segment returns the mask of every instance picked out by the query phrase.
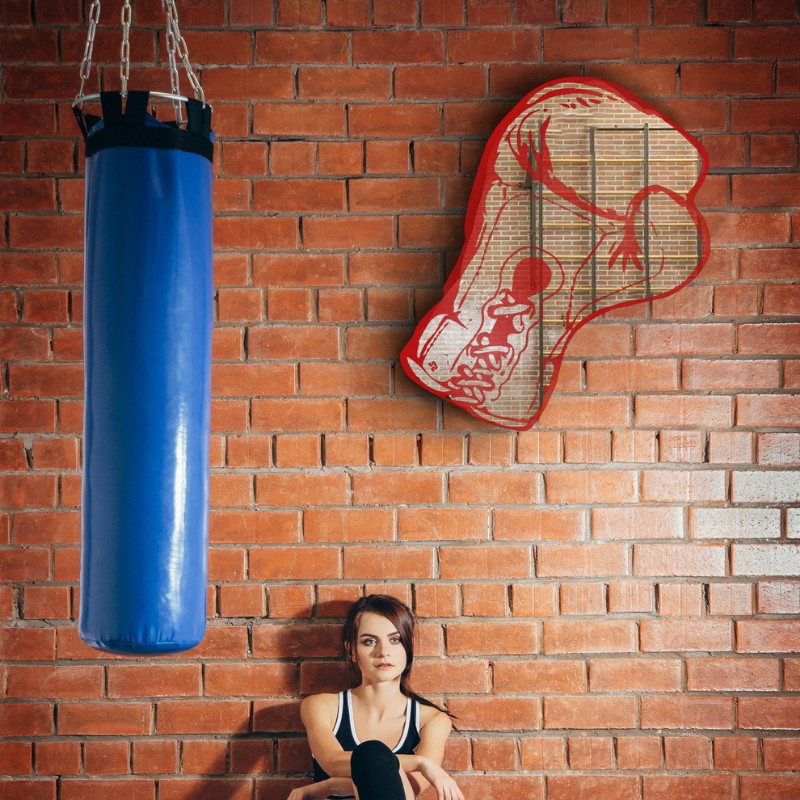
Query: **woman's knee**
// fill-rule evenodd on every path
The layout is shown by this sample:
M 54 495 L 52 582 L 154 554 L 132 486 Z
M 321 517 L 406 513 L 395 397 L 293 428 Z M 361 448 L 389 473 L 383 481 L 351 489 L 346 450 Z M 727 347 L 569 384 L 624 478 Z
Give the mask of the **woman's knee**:
M 371 740 L 357 746 L 351 756 L 351 775 L 359 796 L 363 800 L 405 800 L 406 792 L 400 772 L 399 758 L 383 742 Z

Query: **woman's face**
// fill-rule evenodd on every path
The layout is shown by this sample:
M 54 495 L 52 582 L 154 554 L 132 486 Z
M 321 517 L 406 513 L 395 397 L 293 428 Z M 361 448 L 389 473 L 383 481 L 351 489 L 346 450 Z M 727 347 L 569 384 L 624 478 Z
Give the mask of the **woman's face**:
M 365 612 L 359 620 L 355 659 L 364 680 L 376 681 L 399 680 L 407 664 L 407 657 L 400 634 L 393 623 L 387 618 L 372 612 Z

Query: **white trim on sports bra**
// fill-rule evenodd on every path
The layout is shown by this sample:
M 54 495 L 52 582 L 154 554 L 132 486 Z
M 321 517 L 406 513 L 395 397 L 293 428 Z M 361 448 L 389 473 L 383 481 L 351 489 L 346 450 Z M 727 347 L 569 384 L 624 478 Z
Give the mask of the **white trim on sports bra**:
M 405 742 L 409 732 L 412 713 L 412 699 L 407 697 L 407 703 L 404 727 L 398 742 L 391 752 L 397 752 Z M 362 744 L 356 733 L 352 702 L 351 692 L 349 691 L 340 693 L 345 695 L 348 705 L 350 731 L 353 739 L 357 745 Z M 336 724 L 334 731 L 338 730 L 342 715 L 341 700 Z M 417 720 L 416 724 L 417 732 L 419 732 L 419 714 L 417 714 Z

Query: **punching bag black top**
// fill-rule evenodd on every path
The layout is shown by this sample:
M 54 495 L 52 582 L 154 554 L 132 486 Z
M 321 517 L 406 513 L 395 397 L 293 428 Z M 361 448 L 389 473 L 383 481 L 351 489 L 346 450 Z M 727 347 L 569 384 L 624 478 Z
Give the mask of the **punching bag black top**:
M 102 651 L 126 654 L 154 654 L 181 651 L 197 645 L 204 637 L 206 614 L 211 325 L 212 319 L 211 157 L 210 107 L 196 100 L 187 100 L 188 127 L 163 123 L 147 112 L 148 92 L 129 92 L 124 110 L 120 93 L 102 93 L 102 119 L 76 111 L 86 142 L 85 266 L 85 390 L 80 632 L 83 641 Z

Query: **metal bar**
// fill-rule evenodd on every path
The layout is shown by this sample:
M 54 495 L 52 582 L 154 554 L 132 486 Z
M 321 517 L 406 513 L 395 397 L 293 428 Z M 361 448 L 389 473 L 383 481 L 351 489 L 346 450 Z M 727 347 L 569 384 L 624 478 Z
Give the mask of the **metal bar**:
M 644 212 L 644 262 L 646 294 L 649 298 L 652 294 L 650 278 L 650 258 L 649 235 L 649 195 L 645 194 L 643 206 Z M 649 126 L 646 122 L 643 129 L 643 147 L 644 151 L 643 156 L 643 179 L 645 188 L 649 187 L 649 136 L 650 130 Z
M 590 136 L 590 165 L 591 187 L 591 207 L 592 205 L 591 218 L 591 301 L 592 311 L 596 311 L 597 297 L 597 261 L 596 257 L 597 237 L 597 215 L 596 211 L 597 205 L 597 183 L 595 129 L 591 128 L 589 132 Z
M 539 387 L 539 408 L 543 402 L 544 388 L 544 289 L 540 280 L 540 285 L 538 301 L 539 307 L 538 336 Z M 544 205 L 543 200 L 544 188 L 543 184 L 539 183 L 539 191 L 540 197 L 537 212 L 538 220 L 537 239 L 539 258 L 544 255 L 544 226 L 543 217 Z M 541 149 L 543 123 L 539 123 L 537 149 Z

